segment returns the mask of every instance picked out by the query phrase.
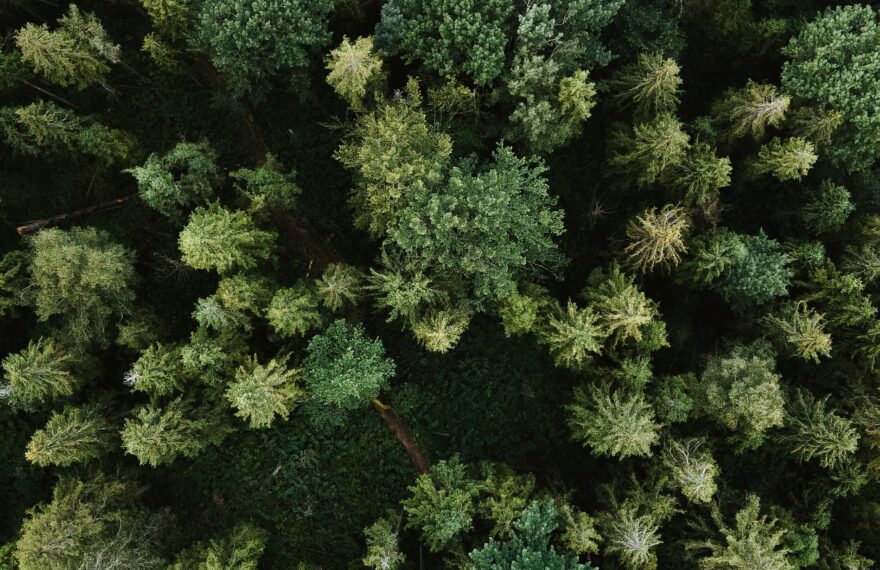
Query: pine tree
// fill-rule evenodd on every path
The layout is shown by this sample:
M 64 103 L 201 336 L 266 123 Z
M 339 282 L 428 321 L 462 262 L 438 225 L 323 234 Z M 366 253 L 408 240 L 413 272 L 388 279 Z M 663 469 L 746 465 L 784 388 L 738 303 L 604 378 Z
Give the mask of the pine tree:
M 138 459 L 141 465 L 156 467 L 171 463 L 179 456 L 190 458 L 197 456 L 209 445 L 217 445 L 224 439 L 228 431 L 217 413 L 204 408 L 197 408 L 180 397 L 169 403 L 163 408 L 153 404 L 144 405 L 135 409 L 132 418 L 126 419 L 122 432 L 122 445 L 124 450 Z
M 594 454 L 615 456 L 621 459 L 631 456 L 649 456 L 653 445 L 658 441 L 658 432 L 660 425 L 655 422 L 654 412 L 651 406 L 640 393 L 628 394 L 618 390 L 612 392 L 608 386 L 590 385 L 586 392 L 580 389 L 576 389 L 574 403 L 567 406 L 568 422 L 574 439 L 592 448 Z
M 602 343 L 606 335 L 599 323 L 599 317 L 590 307 L 580 308 L 574 303 L 569 301 L 564 312 L 560 310 L 549 318 L 546 330 L 540 331 L 540 341 L 547 345 L 557 365 L 577 370 L 584 367 L 590 360 L 592 355 L 599 355 L 602 350 Z
M 730 159 L 726 157 L 718 157 L 710 146 L 702 142 L 696 142 L 690 149 L 685 158 L 679 166 L 668 171 L 668 175 L 663 177 L 664 184 L 682 193 L 684 204 L 688 206 L 699 206 L 708 204 L 718 199 L 720 190 L 730 185 L 732 168 Z
M 244 270 L 256 268 L 261 261 L 269 259 L 274 253 L 276 234 L 258 229 L 249 215 L 241 210 L 231 211 L 215 205 L 204 208 L 197 208 L 190 216 L 188 224 L 180 233 L 179 244 L 183 261 L 197 269 L 215 269 L 222 275 L 237 269 Z
M 192 6 L 189 0 L 138 0 L 150 16 L 154 28 L 163 36 L 173 39 L 179 39 L 187 29 L 192 10 Z
M 206 143 L 195 144 L 182 142 L 161 157 L 154 154 L 149 156 L 143 166 L 135 167 L 127 170 L 137 181 L 139 195 L 146 204 L 166 216 L 174 218 L 179 217 L 184 208 L 210 199 L 219 180 L 218 170 L 216 165 L 217 155 Z
M 518 475 L 507 466 L 503 464 L 486 462 L 481 465 L 481 471 L 483 476 L 482 491 L 485 495 L 478 504 L 478 511 L 481 516 L 494 524 L 489 535 L 502 538 L 509 536 L 514 527 L 516 521 L 528 504 L 535 487 L 535 478 L 531 475 Z
M 608 162 L 611 166 L 634 178 L 638 185 L 642 187 L 652 184 L 669 169 L 680 165 L 685 159 L 689 145 L 689 136 L 682 129 L 681 123 L 672 114 L 661 114 L 651 122 L 635 124 L 631 133 L 619 131 L 612 136 L 611 145 L 613 150 Z
M 822 467 L 829 468 L 838 467 L 852 457 L 858 446 L 859 434 L 852 422 L 848 419 L 826 409 L 828 397 L 817 399 L 806 390 L 797 389 L 786 411 L 786 424 L 787 430 L 782 439 L 799 461 L 817 460 Z
M 226 398 L 236 410 L 236 416 L 246 420 L 251 428 L 269 428 L 277 415 L 285 421 L 298 401 L 304 399 L 305 393 L 296 383 L 296 370 L 286 368 L 284 360 L 271 359 L 266 365 L 261 366 L 255 358 L 245 366 L 239 367 L 234 380 L 226 390 Z
M 73 363 L 73 356 L 54 339 L 40 337 L 36 342 L 32 341 L 20 352 L 6 356 L 2 363 L 4 384 L 0 389 L 0 395 L 7 400 L 11 408 L 32 411 L 47 400 L 72 395 L 78 383 L 77 379 L 72 375 L 70 370 Z
M 783 142 L 779 138 L 775 138 L 761 147 L 757 157 L 752 166 L 756 174 L 771 174 L 780 181 L 801 180 L 809 171 L 818 158 L 815 153 L 813 144 L 801 138 L 793 137 Z
M 60 413 L 54 412 L 44 428 L 35 432 L 29 442 L 25 457 L 31 462 L 42 467 L 53 465 L 64 467 L 77 463 L 86 463 L 101 456 L 113 448 L 116 431 L 97 407 L 91 406 L 74 407 L 68 406 Z
M 850 200 L 850 194 L 847 189 L 828 180 L 824 180 L 818 190 L 807 203 L 802 206 L 801 211 L 804 223 L 812 234 L 818 235 L 841 230 L 850 214 L 855 211 L 855 207 Z
M 290 288 L 279 289 L 274 295 L 266 311 L 266 317 L 270 325 L 276 333 L 283 337 L 288 338 L 305 335 L 310 331 L 321 326 L 323 319 L 319 309 L 319 299 L 315 291 L 304 282 L 300 281 Z
M 354 267 L 343 263 L 335 263 L 327 266 L 320 278 L 316 280 L 317 293 L 321 300 L 322 304 L 332 311 L 338 311 L 347 304 L 356 305 L 362 294 L 362 284 L 365 277 L 361 271 Z
M 677 206 L 668 204 L 658 211 L 656 208 L 649 209 L 629 221 L 626 234 L 630 241 L 625 250 L 628 265 L 644 273 L 649 272 L 657 267 L 666 268 L 677 265 L 681 260 L 681 255 L 687 251 L 684 236 L 690 226 L 684 210 Z
M 737 90 L 730 90 L 726 92 L 721 100 L 713 105 L 713 115 L 716 121 L 725 127 L 729 134 L 730 138 L 737 138 L 749 135 L 756 140 L 763 138 L 767 127 L 781 127 L 791 101 L 790 96 L 778 94 L 775 86 L 771 84 L 759 84 L 750 80 L 745 87 Z
M 547 311 L 552 307 L 553 303 L 548 290 L 541 286 L 527 283 L 520 288 L 520 290 L 498 301 L 497 311 L 505 331 L 507 337 L 533 332 L 537 333 Z
M 612 81 L 613 90 L 617 91 L 616 99 L 625 104 L 634 106 L 636 116 L 647 119 L 654 116 L 667 114 L 675 111 L 680 98 L 682 80 L 680 76 L 680 68 L 674 60 L 657 53 L 653 54 L 640 54 L 636 62 L 623 67 Z
M 447 297 L 446 293 L 437 287 L 429 276 L 420 271 L 410 272 L 400 268 L 387 257 L 383 256 L 384 271 L 377 271 L 371 268 L 367 290 L 374 295 L 376 304 L 381 308 L 389 310 L 388 322 L 400 318 L 413 322 L 425 307 L 441 304 Z
M 382 69 L 382 59 L 375 53 L 372 37 L 357 38 L 353 43 L 347 37 L 343 37 L 341 44 L 335 49 L 330 52 L 326 66 L 328 71 L 327 82 L 346 103 L 355 111 L 363 111 L 365 97 L 372 95 L 368 91 L 380 91 L 384 79 Z

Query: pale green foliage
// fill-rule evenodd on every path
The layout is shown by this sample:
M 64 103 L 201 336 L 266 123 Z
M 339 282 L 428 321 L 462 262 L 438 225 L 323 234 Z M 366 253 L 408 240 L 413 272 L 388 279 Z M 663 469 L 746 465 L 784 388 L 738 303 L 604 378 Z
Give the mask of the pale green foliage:
M 101 456 L 112 448 L 116 431 L 97 407 L 91 406 L 74 407 L 68 406 L 61 412 L 53 412 L 45 427 L 35 432 L 28 443 L 25 457 L 31 462 L 42 467 L 53 465 L 64 467 L 77 463 L 85 463 Z
M 651 122 L 635 124 L 631 132 L 618 131 L 613 134 L 611 144 L 613 151 L 609 161 L 610 165 L 635 179 L 638 185 L 643 187 L 653 183 L 669 169 L 678 166 L 685 159 L 689 145 L 689 136 L 683 131 L 680 121 L 671 114 L 661 114 Z
M 431 310 L 417 318 L 412 324 L 413 333 L 421 345 L 431 352 L 445 353 L 454 348 L 470 322 L 471 313 L 465 309 L 458 307 Z
M 75 4 L 70 4 L 67 14 L 59 18 L 59 27 L 51 32 L 46 24 L 38 25 L 29 23 L 15 33 L 16 45 L 21 51 L 22 60 L 30 64 L 34 70 L 51 82 L 63 86 L 75 85 L 80 89 L 99 83 L 103 83 L 110 68 L 107 64 L 118 62 L 120 47 L 112 43 L 102 25 L 93 14 L 82 13 Z
M 563 532 L 560 538 L 563 545 L 568 549 L 578 554 L 597 553 L 602 538 L 596 528 L 596 519 L 585 512 L 579 511 L 565 502 L 559 505 L 560 514 L 563 524 Z
M 247 273 L 240 273 L 227 277 L 223 277 L 218 284 L 215 296 L 224 307 L 235 310 L 246 311 L 254 315 L 261 315 L 272 298 L 274 285 L 270 280 L 257 274 Z
M 243 187 L 237 186 L 238 190 L 245 196 L 249 203 L 249 210 L 253 212 L 270 212 L 279 208 L 293 209 L 301 192 L 300 188 L 295 181 L 296 175 L 295 170 L 286 170 L 280 162 L 272 155 L 268 154 L 264 163 L 255 169 L 241 168 L 229 174 L 231 178 L 244 183 Z
M 658 432 L 661 426 L 656 423 L 653 409 L 641 393 L 626 393 L 620 390 L 613 391 L 607 386 L 590 385 L 586 392 L 581 389 L 576 389 L 574 403 L 567 406 L 568 416 L 568 423 L 574 439 L 591 448 L 594 454 L 614 456 L 621 459 L 632 456 L 649 456 L 653 445 L 659 440 Z
M 327 43 L 330 37 L 326 22 L 334 4 L 332 0 L 290 0 L 283 2 L 264 0 L 207 0 L 201 4 L 195 31 L 190 38 L 192 42 L 209 54 L 214 65 L 224 76 L 227 86 L 234 97 L 251 94 L 260 97 L 267 89 L 270 82 L 277 77 L 284 77 L 288 84 L 301 90 L 307 83 L 306 70 L 309 64 L 309 54 Z
M 315 292 L 304 282 L 299 282 L 290 288 L 279 289 L 273 297 L 266 312 L 266 317 L 273 330 L 282 337 L 288 338 L 303 336 L 313 329 L 320 327 L 323 321 L 319 308 L 319 299 Z
M 187 28 L 192 9 L 191 0 L 138 0 L 150 16 L 154 27 L 161 35 L 174 39 L 181 37 Z
M 405 556 L 399 551 L 397 530 L 393 528 L 391 523 L 388 519 L 383 517 L 364 530 L 367 546 L 367 552 L 362 561 L 365 566 L 376 570 L 398 570 L 405 561 Z
M 426 192 L 428 188 L 440 182 L 452 151 L 452 141 L 449 135 L 436 131 L 428 125 L 426 115 L 421 109 L 421 98 L 417 81 L 411 79 L 407 84 L 406 97 L 399 97 L 380 106 L 376 111 L 359 117 L 350 135 L 338 149 L 336 157 L 342 164 L 356 172 L 357 186 L 350 199 L 356 211 L 355 224 L 375 237 L 383 237 L 389 225 L 395 223 L 400 211 L 414 195 Z
M 799 35 L 791 40 L 782 52 L 790 58 L 785 64 L 782 73 L 782 85 L 785 91 L 796 97 L 829 106 L 842 114 L 844 124 L 835 132 L 836 144 L 825 146 L 825 151 L 840 165 L 850 170 L 863 170 L 871 166 L 880 152 L 880 115 L 876 111 L 880 103 L 880 91 L 876 87 L 876 78 L 880 65 L 880 51 L 876 39 L 879 32 L 876 8 L 869 5 L 831 6 L 813 21 L 802 28 Z
M 332 311 L 338 311 L 347 304 L 355 305 L 359 300 L 362 294 L 362 284 L 365 277 L 363 273 L 353 266 L 342 263 L 335 263 L 327 266 L 321 277 L 316 280 L 316 291 L 321 300 L 322 304 Z
M 617 92 L 616 99 L 627 105 L 633 105 L 637 116 L 645 118 L 674 112 L 679 102 L 682 80 L 680 76 L 680 68 L 674 60 L 658 54 L 640 54 L 636 62 L 624 66 L 615 77 L 612 83 L 613 89 Z
M 406 63 L 420 60 L 424 66 L 443 76 L 469 75 L 477 85 L 487 85 L 502 72 L 505 56 L 504 49 L 507 42 L 507 20 L 514 7 L 510 0 L 392 0 L 382 7 L 382 19 L 377 32 L 382 48 L 392 54 L 399 52 Z
M 111 241 L 108 235 L 93 228 L 74 228 L 68 231 L 49 229 L 41 231 L 29 240 L 33 255 L 30 267 L 31 285 L 30 295 L 39 319 L 44 322 L 56 317 L 63 323 L 65 331 L 75 343 L 84 344 L 93 341 L 104 342 L 112 316 L 126 311 L 135 296 L 128 288 L 134 277 L 132 252 Z
M 197 208 L 190 216 L 187 226 L 181 231 L 178 242 L 183 261 L 197 269 L 214 269 L 222 275 L 236 269 L 245 270 L 256 268 L 260 262 L 271 257 L 274 253 L 276 234 L 259 229 L 248 214 L 240 210 L 230 211 L 216 205 L 205 208 Z
M 507 337 L 533 332 L 537 332 L 544 313 L 552 306 L 553 301 L 546 288 L 536 285 L 527 283 L 521 289 L 498 301 L 497 312 L 501 319 Z
M 134 142 L 129 134 L 119 130 L 109 128 L 89 117 L 78 116 L 74 112 L 47 101 L 39 101 L 22 107 L 14 108 L 8 107 L 0 108 L 0 132 L 7 143 L 15 150 L 22 153 L 37 156 L 44 151 L 51 153 L 79 153 L 97 158 L 107 165 L 129 157 Z
M 770 173 L 780 181 L 799 180 L 807 174 L 817 159 L 813 144 L 802 138 L 792 137 L 783 142 L 777 138 L 762 146 L 753 165 L 755 172 L 759 174 Z
M 138 192 L 142 200 L 150 207 L 169 217 L 178 217 L 183 209 L 195 203 L 204 202 L 211 198 L 219 178 L 216 164 L 217 154 L 205 143 L 196 144 L 181 142 L 163 156 L 151 154 L 143 165 L 126 170 L 134 177 L 138 185 Z
M 171 70 L 176 67 L 178 63 L 179 53 L 164 40 L 155 33 L 151 32 L 144 36 L 141 48 L 141 52 L 147 54 L 154 63 L 161 68 Z
M 656 566 L 656 555 L 654 551 L 662 542 L 659 532 L 659 525 L 656 519 L 649 514 L 637 514 L 636 509 L 626 506 L 617 511 L 605 525 L 605 551 L 620 558 L 624 565 L 631 570 L 653 570 Z
M 591 112 L 596 103 L 595 99 L 596 93 L 595 86 L 588 81 L 588 72 L 579 69 L 573 75 L 562 78 L 559 83 L 559 92 L 558 96 L 560 112 L 563 119 L 562 125 L 571 127 L 567 130 L 572 131 L 591 116 Z
M 716 462 L 702 440 L 692 438 L 683 440 L 670 440 L 664 447 L 662 457 L 663 472 L 668 473 L 673 485 L 689 500 L 695 503 L 710 503 L 716 491 L 716 484 L 715 479 L 720 473 Z
M 847 189 L 828 180 L 827 180 L 822 182 L 818 190 L 812 197 L 801 209 L 802 216 L 805 224 L 813 234 L 818 234 L 839 231 L 844 225 L 849 215 L 855 211 L 855 207 L 850 200 L 850 194 Z
M 782 123 L 791 101 L 790 96 L 778 94 L 774 85 L 770 84 L 760 84 L 750 80 L 745 87 L 735 90 L 729 90 L 724 94 L 722 99 L 713 105 L 713 113 L 715 120 L 728 131 L 730 138 L 738 138 L 748 135 L 757 140 L 763 137 L 767 127 L 779 127 Z
M 201 382 L 209 386 L 215 386 L 225 382 L 234 375 L 237 362 L 244 359 L 246 349 L 239 336 L 232 336 L 232 342 L 211 336 L 205 329 L 198 329 L 191 334 L 190 342 L 180 348 L 181 358 L 180 363 L 185 373 L 196 378 Z
M 689 247 L 691 254 L 690 258 L 681 265 L 679 273 L 682 278 L 696 285 L 706 286 L 714 282 L 738 262 L 748 255 L 748 250 L 739 236 L 728 229 L 723 227 L 695 236 Z
M 773 333 L 781 338 L 795 355 L 806 360 L 818 363 L 822 356 L 831 357 L 832 340 L 831 335 L 824 331 L 824 316 L 811 308 L 803 301 L 786 305 L 776 314 L 769 315 L 764 319 Z
M 626 232 L 629 242 L 625 249 L 627 264 L 643 273 L 649 272 L 657 267 L 666 268 L 677 265 L 681 260 L 681 255 L 686 252 L 685 235 L 690 226 L 686 212 L 679 206 L 668 204 L 661 209 L 650 208 L 629 221 Z
M 623 273 L 617 264 L 613 264 L 607 274 L 600 269 L 594 270 L 589 276 L 587 285 L 582 295 L 599 316 L 599 323 L 614 345 L 630 340 L 641 342 L 645 327 L 659 316 L 657 305 L 645 296 L 635 285 L 632 278 Z
M 179 456 L 193 458 L 203 451 L 208 445 L 217 445 L 222 441 L 228 432 L 215 411 L 195 407 L 181 398 L 177 398 L 162 408 L 154 404 L 143 405 L 135 409 L 132 418 L 126 418 L 122 433 L 122 445 L 124 450 L 137 458 L 141 465 L 156 467 L 171 463 Z
M 476 116 L 479 112 L 479 102 L 476 90 L 460 83 L 456 78 L 452 77 L 445 80 L 443 84 L 438 87 L 429 87 L 427 95 L 430 108 L 437 113 L 451 120 L 458 116 Z
M 205 551 L 205 560 L 199 564 L 198 570 L 257 570 L 266 545 L 268 533 L 259 528 L 248 523 L 237 524 L 227 535 L 217 539 L 212 539 Z M 179 570 L 189 570 L 184 567 Z M 173 567 L 169 570 L 178 570 Z
M 833 133 L 843 124 L 843 115 L 839 111 L 819 106 L 810 107 L 796 107 L 789 115 L 788 121 L 794 135 L 808 140 L 817 146 L 825 145 L 831 142 Z
M 353 410 L 365 404 L 378 395 L 379 391 L 386 387 L 395 370 L 394 362 L 385 356 L 384 348 L 380 339 L 372 340 L 365 336 L 362 326 L 353 326 L 342 320 L 337 320 L 322 333 L 312 338 L 307 348 L 307 354 L 301 365 L 302 375 L 311 397 L 326 406 L 345 411 Z
M 390 310 L 388 321 L 401 318 L 411 321 L 415 320 L 423 307 L 435 304 L 445 300 L 446 294 L 435 286 L 430 277 L 420 271 L 406 272 L 398 267 L 390 259 L 383 255 L 383 265 L 389 268 L 381 272 L 372 269 L 367 289 L 375 296 L 376 302 L 380 307 Z
M 223 333 L 233 332 L 237 330 L 249 330 L 251 326 L 250 318 L 244 311 L 226 306 L 218 299 L 217 294 L 208 297 L 198 299 L 192 316 L 201 327 Z
M 286 420 L 297 403 L 305 397 L 305 392 L 296 384 L 296 370 L 286 368 L 285 361 L 273 359 L 263 366 L 254 358 L 246 365 L 239 367 L 233 382 L 229 384 L 225 394 L 226 398 L 236 410 L 236 415 L 246 421 L 251 428 L 269 428 L 276 416 Z
M 180 369 L 180 352 L 178 347 L 156 343 L 144 350 L 129 372 L 125 375 L 125 383 L 137 391 L 145 392 L 151 396 L 164 396 L 183 389 L 183 379 Z
M 472 285 L 475 296 L 481 300 L 508 295 L 515 291 L 518 279 L 543 270 L 558 268 L 565 260 L 552 239 L 564 233 L 563 214 L 556 206 L 556 198 L 550 195 L 548 184 L 543 175 L 547 169 L 542 162 L 517 157 L 508 146 L 499 145 L 493 153 L 493 164 L 479 170 L 472 161 L 466 161 L 451 170 L 447 183 L 435 192 L 416 195 L 400 214 L 398 224 L 390 230 L 387 243 L 392 244 L 420 271 L 432 270 L 466 280 Z
M 20 570 L 120 569 L 133 570 L 161 570 L 165 568 L 164 560 L 151 548 L 159 539 L 159 519 L 136 512 L 126 505 L 134 491 L 122 482 L 101 477 L 90 481 L 82 481 L 65 477 L 60 479 L 53 489 L 51 502 L 42 504 L 31 510 L 23 524 L 16 546 L 15 555 Z
M 78 382 L 70 372 L 72 356 L 52 338 L 45 339 L 41 337 L 36 342 L 32 341 L 20 352 L 8 355 L 3 359 L 2 366 L 4 374 L 3 379 L 2 395 L 13 409 L 32 411 L 47 400 L 72 395 Z
M 713 512 L 713 516 L 725 541 L 724 545 L 711 539 L 698 544 L 692 544 L 690 548 L 707 548 L 710 552 L 709 556 L 699 559 L 700 568 L 706 570 L 792 570 L 793 568 L 786 558 L 787 550 L 781 545 L 785 531 L 776 528 L 776 519 L 770 519 L 765 515 L 760 515 L 760 502 L 758 496 L 750 495 L 743 509 L 736 514 L 736 528 L 729 528 L 723 522 L 716 508 Z
M 738 344 L 724 354 L 711 356 L 701 377 L 698 407 L 701 411 L 723 426 L 737 433 L 733 438 L 740 450 L 756 448 L 762 444 L 767 430 L 784 424 L 784 399 L 780 384 L 780 377 L 775 370 L 775 356 L 767 344 L 758 342 L 750 345 Z
M 859 434 L 852 421 L 826 409 L 827 398 L 817 399 L 806 390 L 797 389 L 786 411 L 786 433 L 782 439 L 799 461 L 817 460 L 820 465 L 826 468 L 839 467 L 852 457 L 858 446 Z
M 344 36 L 341 44 L 335 49 L 330 52 L 326 67 L 329 71 L 326 81 L 351 108 L 357 111 L 362 110 L 364 98 L 369 95 L 368 89 L 376 90 L 380 88 L 383 77 L 382 68 L 382 59 L 374 51 L 372 37 L 360 37 L 353 42 Z
M 505 465 L 496 463 L 486 463 L 481 466 L 484 478 L 482 485 L 482 491 L 487 495 L 479 502 L 478 510 L 482 517 L 494 523 L 490 534 L 495 537 L 507 537 L 513 528 L 515 522 L 527 505 L 535 487 L 535 478 L 531 475 L 518 475 Z
M 599 323 L 599 317 L 590 307 L 580 308 L 574 303 L 569 301 L 565 311 L 559 311 L 550 317 L 546 329 L 540 332 L 540 341 L 547 345 L 557 365 L 573 369 L 583 368 L 590 360 L 593 355 L 600 355 L 605 334 Z
M 449 460 L 442 460 L 433 465 L 430 472 L 419 476 L 414 484 L 408 488 L 410 496 L 401 502 L 407 514 L 407 528 L 420 528 L 422 538 L 432 552 L 437 552 L 462 533 L 471 528 L 476 510 L 475 500 L 480 490 L 480 483 L 468 476 L 466 467 L 456 456 Z
M 669 170 L 667 175 L 663 178 L 664 184 L 682 192 L 685 204 L 690 206 L 707 204 L 717 199 L 721 189 L 729 186 L 731 182 L 732 165 L 730 159 L 726 157 L 718 157 L 710 146 L 705 143 L 697 142 L 691 148 L 682 162 L 678 167 Z

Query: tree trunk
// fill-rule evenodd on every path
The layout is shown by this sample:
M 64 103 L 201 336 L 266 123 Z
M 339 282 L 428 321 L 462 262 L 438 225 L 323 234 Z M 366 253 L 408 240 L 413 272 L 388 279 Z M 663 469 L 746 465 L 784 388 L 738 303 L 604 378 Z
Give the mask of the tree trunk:
M 27 222 L 17 227 L 16 230 L 19 235 L 24 235 L 49 227 L 77 219 L 88 214 L 104 210 L 120 207 L 136 195 L 134 193 L 126 196 L 71 212 L 61 214 L 47 218 Z
M 389 428 L 404 448 L 411 462 L 420 474 L 427 473 L 430 469 L 430 464 L 425 454 L 408 429 L 399 417 L 392 411 L 391 407 L 376 399 L 372 401 L 374 407 L 378 412 Z

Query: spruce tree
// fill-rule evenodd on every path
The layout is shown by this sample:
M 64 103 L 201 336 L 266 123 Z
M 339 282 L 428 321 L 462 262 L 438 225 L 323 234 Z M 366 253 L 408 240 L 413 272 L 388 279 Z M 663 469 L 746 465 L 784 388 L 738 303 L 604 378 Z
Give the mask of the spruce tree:
M 672 114 L 661 114 L 650 122 L 638 123 L 632 128 L 631 133 L 626 131 L 618 131 L 614 133 L 611 142 L 612 154 L 608 161 L 610 165 L 631 177 L 642 187 L 652 184 L 668 170 L 681 164 L 684 160 L 690 144 L 688 134 L 682 130 L 682 124 Z
M 50 399 L 69 396 L 73 394 L 78 384 L 76 377 L 70 372 L 75 359 L 68 350 L 52 338 L 40 337 L 36 342 L 30 341 L 22 351 L 6 356 L 2 362 L 4 385 L 0 389 L 0 393 L 12 408 L 29 411 L 33 410 Z
M 197 208 L 190 216 L 188 224 L 181 232 L 178 241 L 183 261 L 197 269 L 214 269 L 222 275 L 237 269 L 245 270 L 253 268 L 273 255 L 276 236 L 271 232 L 259 229 L 248 214 L 239 210 L 231 211 L 215 205 L 204 208 Z
M 382 60 L 374 50 L 372 37 L 357 38 L 353 43 L 347 37 L 343 37 L 342 43 L 335 49 L 330 52 L 326 67 L 329 72 L 327 76 L 327 82 L 348 105 L 357 112 L 364 109 L 364 99 L 382 87 L 383 74 L 382 69 Z
M 574 439 L 592 448 L 594 454 L 615 456 L 621 459 L 631 456 L 647 456 L 651 454 L 651 448 L 658 440 L 658 432 L 660 425 L 656 423 L 653 409 L 641 394 L 630 394 L 617 390 L 613 391 L 607 386 L 592 385 L 585 391 L 580 389 L 576 390 L 574 403 L 568 406 L 568 423 Z
M 680 67 L 673 59 L 664 58 L 660 53 L 654 54 L 640 54 L 636 62 L 623 67 L 611 82 L 616 92 L 616 99 L 627 105 L 633 105 L 637 117 L 647 118 L 674 112 L 679 102 L 682 80 L 680 76 Z
M 236 410 L 236 415 L 246 421 L 251 428 L 269 428 L 276 416 L 286 419 L 299 400 L 304 399 L 305 393 L 296 383 L 296 370 L 286 368 L 284 360 L 271 359 L 266 365 L 261 365 L 254 359 L 246 365 L 239 367 L 234 380 L 227 389 L 225 394 L 227 399 Z
M 61 413 L 53 412 L 45 427 L 35 432 L 29 442 L 25 457 L 31 462 L 42 467 L 53 465 L 64 467 L 77 463 L 88 462 L 101 456 L 113 447 L 116 433 L 114 428 L 97 407 L 91 406 L 72 407 L 68 405 Z

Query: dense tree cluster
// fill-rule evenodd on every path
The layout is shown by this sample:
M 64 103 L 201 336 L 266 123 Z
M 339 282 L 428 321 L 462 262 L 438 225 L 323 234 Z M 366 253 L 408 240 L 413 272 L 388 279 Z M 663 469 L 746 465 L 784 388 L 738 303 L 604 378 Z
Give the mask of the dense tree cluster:
M 0 2 L 0 438 L 0 570 L 313 570 L 346 568 L 508 570 L 867 570 L 880 561 L 880 17 L 876 3 L 836 0 L 98 0 Z

